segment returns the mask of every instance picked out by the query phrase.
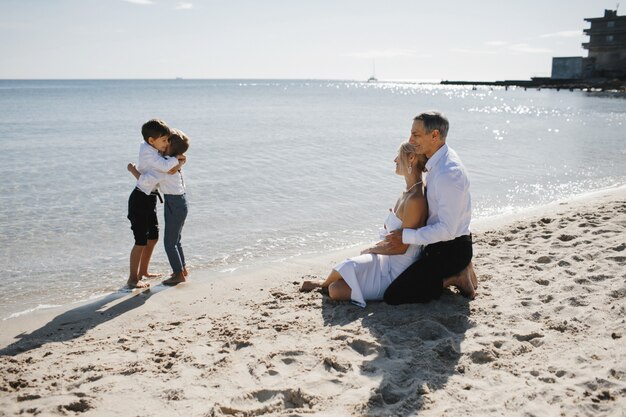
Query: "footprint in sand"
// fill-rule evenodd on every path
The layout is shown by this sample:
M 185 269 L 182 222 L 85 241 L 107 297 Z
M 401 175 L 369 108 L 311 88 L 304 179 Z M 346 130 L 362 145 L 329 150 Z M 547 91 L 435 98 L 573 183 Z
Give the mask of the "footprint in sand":
M 577 307 L 582 307 L 587 306 L 591 303 L 590 302 L 586 300 L 584 296 L 579 296 L 575 297 L 571 297 L 566 300 L 568 301 L 570 306 Z
M 623 243 L 618 246 L 611 248 L 610 249 L 614 251 L 619 252 L 624 251 L 626 248 L 626 244 Z
M 539 300 L 544 303 L 548 303 L 555 299 L 554 298 L 553 296 L 548 294 L 549 295 L 541 295 L 539 296 Z
M 385 405 L 393 405 L 406 398 L 409 393 L 392 383 L 387 383 L 381 386 L 379 391 L 382 396 Z
M 85 412 L 93 408 L 90 402 L 84 399 L 80 399 L 79 401 L 73 402 L 67 405 L 59 405 L 58 410 L 63 413 L 64 410 L 79 413 Z
M 535 261 L 538 263 L 543 264 L 547 264 L 551 262 L 552 262 L 552 258 L 548 256 L 541 256 Z
M 601 274 L 598 275 L 590 275 L 588 278 L 592 281 L 597 282 L 601 282 L 611 278 L 613 277 L 607 275 Z
M 350 341 L 349 346 L 358 353 L 363 356 L 368 356 L 372 354 L 378 353 L 380 349 L 380 346 L 374 343 L 362 340 L 357 340 Z
M 519 341 L 530 341 L 537 338 L 543 338 L 544 336 L 543 334 L 536 332 L 531 332 L 533 333 L 525 334 L 514 334 L 513 337 Z
M 482 350 L 472 352 L 469 356 L 471 361 L 476 364 L 486 364 L 495 361 L 497 358 L 497 354 L 490 349 L 487 348 Z
M 290 415 L 311 412 L 320 400 L 317 396 L 307 394 L 300 389 L 284 389 L 282 390 L 259 390 L 231 399 L 227 405 L 216 404 L 214 410 L 210 415 L 241 416 L 256 416 L 270 414 L 277 414 L 283 415 L 286 411 Z
M 330 372 L 331 369 L 342 374 L 347 372 L 352 369 L 352 364 L 348 363 L 343 363 L 339 361 L 336 357 L 332 356 L 328 356 L 324 358 L 323 363 L 326 370 Z
M 417 329 L 417 335 L 421 340 L 430 341 L 441 339 L 445 337 L 450 336 L 448 329 L 439 323 L 431 320 L 426 319 L 422 322 L 421 326 Z
M 622 256 L 616 256 L 614 257 L 606 257 L 605 259 L 617 262 L 619 264 L 624 264 L 626 261 L 626 257 Z
M 168 389 L 163 392 L 163 398 L 164 398 L 168 401 L 179 401 L 185 399 L 184 394 L 184 390 L 180 389 Z
M 558 236 L 558 239 L 563 242 L 567 242 L 572 240 L 576 238 L 576 236 L 566 234 L 562 234 Z
M 458 347 L 455 343 L 451 338 L 445 338 L 438 343 L 433 349 L 441 360 L 447 362 L 457 362 L 460 356 L 460 352 Z
M 626 287 L 622 287 L 621 289 L 611 291 L 609 294 L 611 298 L 618 299 L 625 298 L 626 296 Z
M 301 363 L 304 357 L 305 353 L 304 351 L 295 350 L 293 351 L 274 352 L 265 358 L 258 361 L 260 368 L 259 370 L 254 370 L 253 373 L 261 375 L 266 373 L 270 376 L 298 373 L 304 370 L 309 370 L 319 362 L 315 361 L 310 363 Z

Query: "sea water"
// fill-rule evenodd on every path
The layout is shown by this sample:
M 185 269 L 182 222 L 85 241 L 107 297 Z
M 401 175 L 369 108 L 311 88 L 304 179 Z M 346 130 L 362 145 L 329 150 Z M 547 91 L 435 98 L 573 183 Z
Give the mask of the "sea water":
M 128 278 L 128 257 L 134 241 L 127 216 L 127 201 L 135 182 L 125 166 L 137 159 L 141 125 L 150 118 L 161 118 L 188 134 L 191 143 L 184 175 L 190 212 L 182 234 L 188 266 L 222 276 L 242 268 L 257 268 L 268 262 L 287 262 L 294 257 L 325 252 L 372 242 L 387 212 L 404 188 L 403 179 L 394 174 L 397 146 L 408 138 L 413 116 L 427 109 L 440 109 L 451 121 L 448 142 L 462 158 L 470 174 L 475 219 L 515 211 L 605 187 L 626 184 L 626 100 L 624 95 L 531 89 L 478 88 L 405 83 L 370 83 L 343 81 L 185 80 L 47 81 L 0 81 L 0 271 L 0 318 L 12 317 L 32 309 L 73 302 L 120 289 Z M 169 273 L 169 267 L 160 241 L 154 254 L 151 271 Z M 162 225 L 162 205 L 157 206 Z

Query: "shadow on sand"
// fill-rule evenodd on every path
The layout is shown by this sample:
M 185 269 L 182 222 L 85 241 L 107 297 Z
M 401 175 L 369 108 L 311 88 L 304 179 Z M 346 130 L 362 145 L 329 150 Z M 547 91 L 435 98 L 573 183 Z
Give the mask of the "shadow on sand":
M 101 298 L 92 302 L 64 312 L 54 318 L 42 327 L 30 333 L 23 333 L 14 337 L 18 340 L 0 350 L 0 356 L 12 356 L 38 348 L 48 343 L 68 341 L 82 336 L 88 331 L 100 325 L 142 305 L 154 294 L 165 288 L 158 286 L 143 290 L 136 290 L 131 293 L 118 292 Z
M 332 326 L 343 326 L 359 320 L 363 328 L 369 330 L 379 346 L 362 346 L 360 353 L 369 358 L 361 366 L 360 372 L 373 377 L 382 378 L 380 385 L 372 392 L 368 401 L 359 412 L 366 416 L 410 416 L 428 407 L 428 393 L 443 388 L 451 376 L 464 371 L 458 364 L 461 355 L 460 346 L 467 330 L 471 325 L 469 319 L 470 308 L 468 299 L 445 290 L 440 299 L 426 304 L 390 306 L 380 302 L 370 302 L 365 310 L 346 303 L 330 301 L 325 295 L 322 307 L 325 324 Z M 375 353 L 376 357 L 369 359 Z

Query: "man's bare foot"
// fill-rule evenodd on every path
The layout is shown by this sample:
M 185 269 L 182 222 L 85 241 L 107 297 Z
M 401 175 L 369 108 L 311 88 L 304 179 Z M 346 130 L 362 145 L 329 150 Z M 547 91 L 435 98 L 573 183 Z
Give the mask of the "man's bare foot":
M 478 282 L 477 277 L 474 271 L 472 262 L 470 262 L 467 268 L 469 273 L 472 284 L 475 290 L 478 288 Z
M 306 280 L 308 281 L 304 281 L 300 289 L 300 292 L 309 292 L 314 290 L 318 288 L 322 288 L 322 282 L 324 281 L 314 281 Z
M 138 280 L 131 279 L 129 278 L 127 282 L 127 287 L 131 289 L 137 288 L 141 289 L 150 287 L 150 284 L 148 283 L 142 282 Z
M 162 283 L 163 285 L 172 286 L 176 285 L 180 283 L 187 282 L 187 280 L 183 273 L 184 272 L 182 272 L 174 274 L 171 278 L 165 279 Z
M 457 287 L 462 295 L 470 299 L 474 299 L 476 294 L 472 281 L 469 266 L 464 269 L 464 270 L 460 272 L 453 284 Z
M 474 299 L 476 294 L 475 289 L 473 285 L 472 280 L 470 273 L 470 265 L 463 270 L 457 274 L 444 279 L 443 283 L 443 287 L 446 288 L 452 286 L 457 287 L 462 295 L 471 299 Z
M 156 278 L 162 276 L 162 274 L 156 274 L 145 272 L 147 273 L 140 273 L 139 276 L 141 276 L 143 278 Z

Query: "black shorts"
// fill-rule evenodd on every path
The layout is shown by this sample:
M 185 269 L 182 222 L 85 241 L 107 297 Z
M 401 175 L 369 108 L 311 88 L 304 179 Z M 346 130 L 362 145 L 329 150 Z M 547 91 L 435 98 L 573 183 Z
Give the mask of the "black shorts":
M 147 195 L 136 187 L 129 197 L 128 206 L 128 218 L 131 223 L 131 228 L 133 232 L 135 241 L 135 245 L 143 246 L 147 245 L 147 240 L 154 240 L 158 239 L 159 231 L 156 209 L 156 195 Z

